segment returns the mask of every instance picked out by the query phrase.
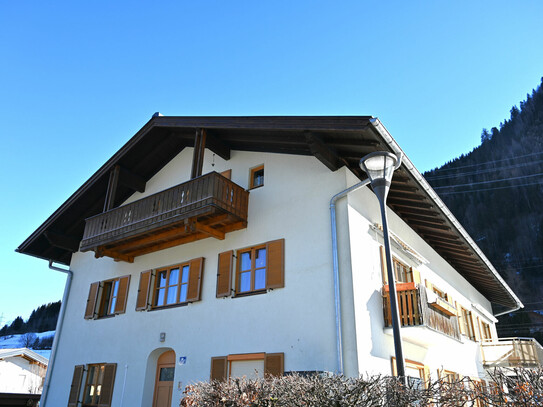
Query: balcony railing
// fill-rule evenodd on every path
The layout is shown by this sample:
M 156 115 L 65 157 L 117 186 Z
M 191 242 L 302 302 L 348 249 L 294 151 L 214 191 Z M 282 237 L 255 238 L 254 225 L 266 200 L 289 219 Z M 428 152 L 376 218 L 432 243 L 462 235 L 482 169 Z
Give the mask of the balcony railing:
M 235 183 L 215 172 L 212 172 L 134 202 L 121 206 L 87 219 L 81 246 L 82 251 L 94 250 L 97 256 L 108 256 L 120 260 L 133 261 L 133 257 L 211 236 L 223 240 L 225 233 L 243 228 L 247 226 L 248 199 L 249 193 Z
M 416 285 L 415 283 L 400 283 L 396 286 L 398 298 L 398 305 L 402 327 L 415 326 L 425 326 L 456 339 L 460 339 L 460 333 L 457 316 L 452 316 L 436 307 L 429 306 L 425 287 Z M 388 285 L 383 287 L 383 303 L 385 326 L 392 326 L 392 318 L 390 310 L 390 305 Z
M 482 347 L 483 363 L 486 368 L 503 367 L 511 367 L 538 368 L 543 367 L 543 347 L 533 338 L 501 338 L 497 341 L 491 342 L 482 342 Z

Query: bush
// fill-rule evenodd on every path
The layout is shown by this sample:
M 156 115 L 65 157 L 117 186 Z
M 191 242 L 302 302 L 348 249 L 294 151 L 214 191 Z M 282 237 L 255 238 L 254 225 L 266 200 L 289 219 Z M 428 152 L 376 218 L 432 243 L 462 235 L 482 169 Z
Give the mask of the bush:
M 433 406 L 450 407 L 473 406 L 527 406 L 534 407 L 543 405 L 543 370 L 516 370 L 497 370 L 491 373 L 492 381 L 487 385 L 466 378 L 453 382 L 437 381 L 428 383 L 421 387 L 415 383 L 404 385 L 395 377 L 385 376 L 374 376 L 363 378 L 350 378 L 334 375 L 320 375 L 308 376 L 293 375 L 264 379 L 235 378 L 225 382 L 201 382 L 185 387 L 180 407 L 329 407 L 378 407 Z

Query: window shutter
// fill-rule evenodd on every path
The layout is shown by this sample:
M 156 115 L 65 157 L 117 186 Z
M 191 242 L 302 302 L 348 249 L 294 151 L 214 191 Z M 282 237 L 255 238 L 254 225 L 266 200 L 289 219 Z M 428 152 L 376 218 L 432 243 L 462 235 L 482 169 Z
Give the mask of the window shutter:
M 282 376 L 284 372 L 284 353 L 269 353 L 271 354 L 266 354 L 265 359 L 264 368 L 265 376 L 271 375 L 272 376 Z
M 380 250 L 381 268 L 383 284 L 386 285 L 388 284 L 388 277 L 387 273 L 386 262 L 385 251 L 383 246 L 380 246 Z
M 146 310 L 148 306 L 150 287 L 152 272 L 150 269 L 149 271 L 141 272 L 137 297 L 136 306 L 136 311 Z
M 417 284 L 420 284 L 421 282 L 420 274 L 418 270 L 411 268 L 413 277 L 413 282 Z
M 266 244 L 267 258 L 266 283 L 266 288 L 279 288 L 284 287 L 284 239 L 278 239 L 280 240 L 271 241 Z
M 466 334 L 465 323 L 462 311 L 462 307 L 457 302 L 457 306 L 458 320 L 459 326 L 461 334 L 467 335 Z
M 68 407 L 77 407 L 80 393 L 82 380 L 84 371 L 84 365 L 76 365 L 74 368 L 74 372 L 68 400 Z
M 98 403 L 98 407 L 110 407 L 112 398 L 114 384 L 117 364 L 113 363 L 111 364 L 106 364 L 104 369 L 104 373 L 101 390 L 100 398 Z
M 100 282 L 95 282 L 90 285 L 89 295 L 87 301 L 87 302 L 84 319 L 93 319 L 95 315 L 96 303 L 98 295 L 99 287 Z
M 218 254 L 218 260 L 217 283 L 216 297 L 219 298 L 229 296 L 231 295 L 231 285 L 233 265 L 233 251 L 232 250 Z
M 190 260 L 189 272 L 189 276 L 187 292 L 187 301 L 190 302 L 199 301 L 201 298 L 201 286 L 202 284 L 204 257 Z
M 425 365 L 424 364 L 423 372 L 424 376 L 423 380 L 425 389 L 426 388 L 428 388 L 430 383 L 431 377 L 430 369 L 429 366 Z
M 223 356 L 219 357 L 211 357 L 211 372 L 210 379 L 212 380 L 223 381 L 227 379 L 227 356 Z
M 130 279 L 130 275 L 119 278 L 119 286 L 117 295 L 117 299 L 115 305 L 115 314 L 124 313 L 126 309 L 126 305 L 128 293 Z
M 480 320 L 478 316 L 476 316 L 474 322 L 473 320 L 474 326 L 475 341 L 481 341 L 480 321 Z

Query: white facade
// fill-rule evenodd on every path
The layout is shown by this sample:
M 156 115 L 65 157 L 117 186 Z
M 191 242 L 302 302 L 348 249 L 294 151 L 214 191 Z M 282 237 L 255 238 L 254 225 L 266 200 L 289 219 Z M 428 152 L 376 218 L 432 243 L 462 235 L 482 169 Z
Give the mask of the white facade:
M 4 349 L 0 350 L 0 393 L 13 393 L 36 394 L 41 393 L 47 367 L 47 360 L 29 349 L 23 348 L 17 349 Z
M 251 353 L 284 353 L 284 371 L 337 371 L 335 314 L 329 203 L 332 196 L 359 181 L 346 167 L 332 172 L 314 157 L 266 153 L 232 151 L 231 160 L 225 161 L 206 150 L 203 172 L 232 170 L 232 181 L 247 189 L 250 168 L 264 163 L 265 173 L 264 186 L 250 191 L 248 228 L 226 234 L 225 240 L 209 238 L 136 257 L 134 263 L 117 262 L 107 257 L 96 259 L 92 252 L 74 254 L 70 265 L 73 275 L 62 332 L 58 333 L 58 352 L 48 394 L 47 406 L 66 406 L 75 365 L 116 362 L 117 366 L 111 406 L 152 406 L 157 359 L 165 350 L 174 350 L 176 358 L 172 406 L 178 405 L 184 387 L 191 382 L 209 379 L 211 358 L 216 356 Z M 338 202 L 338 222 L 344 373 L 349 376 L 370 373 L 390 374 L 394 350 L 390 328 L 384 327 L 380 249 L 382 241 L 378 228 L 381 221 L 377 199 L 367 187 Z M 285 239 L 285 287 L 271 290 L 264 294 L 239 297 L 216 298 L 218 253 L 271 241 Z M 393 246 L 394 256 L 420 273 L 421 281 L 429 280 L 451 295 L 457 302 L 490 325 L 496 337 L 490 302 L 485 298 L 394 213 L 389 212 L 390 230 L 420 256 L 417 260 L 399 245 Z M 440 368 L 474 378 L 483 376 L 479 343 L 463 336 L 458 340 L 422 326 L 404 328 L 406 359 L 419 363 L 436 379 Z M 140 272 L 199 258 L 205 258 L 201 300 L 184 306 L 140 312 L 135 311 Z M 107 318 L 84 320 L 86 301 L 91 283 L 127 275 L 131 276 L 125 313 Z M 193 149 L 186 148 L 147 183 L 145 193 L 135 193 L 126 203 L 134 201 L 189 179 Z M 159 341 L 161 333 L 166 333 L 164 342 Z

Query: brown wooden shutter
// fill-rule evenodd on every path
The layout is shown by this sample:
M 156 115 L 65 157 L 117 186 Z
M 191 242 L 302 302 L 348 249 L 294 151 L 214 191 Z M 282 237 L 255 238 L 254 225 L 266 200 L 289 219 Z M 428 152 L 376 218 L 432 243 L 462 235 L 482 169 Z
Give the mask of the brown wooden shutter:
M 126 305 L 128 294 L 129 285 L 130 279 L 130 275 L 119 278 L 119 286 L 117 294 L 117 299 L 115 304 L 115 308 L 114 312 L 117 314 L 124 313 L 126 309 Z
M 284 372 L 284 353 L 271 353 L 265 355 L 264 371 L 266 376 L 270 375 L 275 376 L 282 376 Z
M 187 292 L 187 302 L 192 302 L 201 300 L 201 288 L 203 277 L 203 271 L 204 257 L 191 260 L 189 264 L 189 276 Z
M 279 240 L 268 242 L 266 245 L 267 259 L 266 282 L 266 289 L 284 287 L 284 239 L 279 239 Z
M 68 407 L 77 407 L 81 386 L 84 370 L 84 365 L 76 365 L 74 368 L 74 372 L 72 382 L 70 389 L 68 403 Z
M 219 254 L 218 259 L 217 283 L 216 296 L 218 298 L 229 296 L 231 295 L 231 285 L 233 265 L 233 251 L 231 250 Z
M 84 318 L 86 319 L 90 319 L 94 318 L 95 315 L 96 305 L 98 294 L 100 282 L 95 282 L 90 285 L 90 287 Z
M 227 356 L 222 356 L 220 357 L 211 357 L 211 369 L 210 380 L 223 381 L 227 379 Z
M 480 327 L 480 320 L 478 316 L 476 316 L 474 322 L 473 320 L 474 328 L 475 340 L 477 341 L 481 341 L 482 337 Z
M 420 274 L 418 270 L 411 268 L 412 273 L 413 277 L 413 282 L 417 284 L 420 284 L 421 282 Z
M 383 284 L 386 285 L 388 284 L 388 277 L 386 264 L 386 260 L 385 251 L 383 246 L 380 246 L 380 250 L 381 268 Z
M 106 364 L 104 370 L 104 374 L 102 382 L 100 398 L 98 403 L 98 407 L 110 407 L 111 403 L 114 385 L 117 363 L 113 363 L 111 364 Z
M 151 270 L 147 271 L 141 272 L 137 297 L 136 306 L 136 311 L 146 310 L 148 306 L 150 287 L 152 272 Z

